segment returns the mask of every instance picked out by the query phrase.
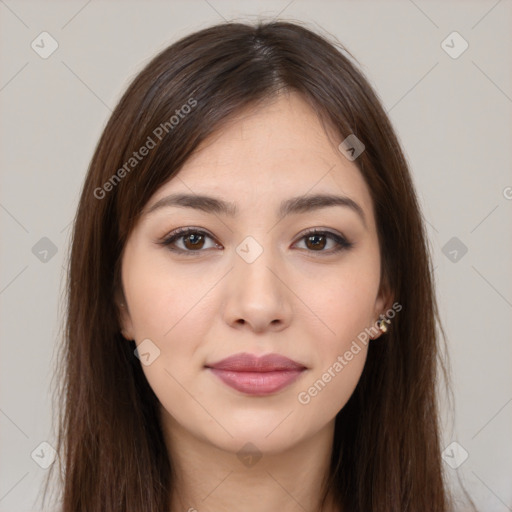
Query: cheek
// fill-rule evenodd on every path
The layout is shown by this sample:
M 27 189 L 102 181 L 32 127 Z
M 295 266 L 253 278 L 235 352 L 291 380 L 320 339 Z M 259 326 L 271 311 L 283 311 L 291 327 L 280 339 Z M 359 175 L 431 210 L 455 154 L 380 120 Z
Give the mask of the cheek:
M 196 357 L 197 351 L 210 326 L 212 309 L 207 291 L 213 286 L 208 279 L 204 279 L 171 269 L 167 261 L 162 264 L 161 259 L 133 251 L 127 259 L 123 268 L 123 275 L 125 291 L 130 308 L 130 314 L 134 335 L 137 345 L 144 342 L 156 356 L 151 364 L 142 366 L 149 383 L 157 395 L 169 392 L 173 395 L 181 393 L 178 382 L 185 382 L 193 369 L 192 364 L 197 360 L 198 370 L 202 361 Z
M 311 320 L 307 321 L 311 327 L 316 326 L 317 332 L 313 339 L 322 340 L 323 352 L 332 356 L 334 352 L 342 350 L 355 336 L 374 323 L 375 305 L 378 292 L 379 280 L 379 267 L 372 262 L 360 260 L 351 265 L 341 266 L 337 271 L 317 272 L 314 279 L 300 285 L 300 296 L 305 297 L 308 308 L 304 311 L 311 311 Z
M 308 337 L 315 342 L 312 370 L 302 386 L 297 398 L 302 407 L 306 407 L 305 413 L 314 416 L 318 415 L 325 421 L 334 417 L 345 405 L 355 389 L 363 371 L 368 350 L 369 336 L 365 329 L 369 329 L 376 291 L 374 286 L 364 285 L 363 280 L 353 279 L 331 282 L 329 293 L 309 295 L 311 309 L 317 313 L 318 318 L 306 323 L 306 328 L 309 332 Z
M 134 251 L 123 269 L 124 275 L 124 285 L 130 307 L 130 314 L 135 335 L 137 341 L 147 338 L 158 340 L 159 345 L 169 344 L 175 338 L 176 334 L 194 313 L 194 306 L 205 293 L 203 281 L 197 278 L 193 279 L 186 272 L 174 270 L 160 254 L 145 254 Z
M 298 403 L 308 407 L 311 414 L 315 411 L 323 417 L 334 417 L 350 398 L 359 380 L 365 365 L 368 345 L 371 341 L 367 330 L 373 323 L 375 302 L 378 291 L 379 275 L 378 261 L 361 258 L 352 265 L 347 265 L 335 273 L 330 272 L 324 276 L 316 274 L 315 285 L 303 290 L 307 299 L 307 303 L 312 313 L 311 319 L 303 323 L 310 339 L 315 341 L 315 347 L 312 372 L 301 388 L 298 398 Z
M 201 289 L 202 285 L 194 287 L 186 286 L 190 279 L 176 273 L 170 279 L 168 267 L 164 273 L 158 266 L 148 265 L 142 272 L 139 265 L 137 272 L 131 272 L 126 284 L 126 292 L 129 296 L 130 312 L 136 341 L 138 345 L 150 339 L 149 351 L 157 354 L 150 364 L 144 364 L 141 357 L 141 367 L 150 386 L 160 402 L 169 413 L 177 417 L 185 413 L 199 415 L 200 411 L 193 409 L 195 401 L 190 399 L 189 390 L 190 373 L 196 373 L 195 362 L 199 373 L 201 360 L 197 358 L 197 350 L 208 322 L 203 301 L 198 301 L 207 291 Z
M 348 351 L 351 353 L 350 362 L 344 355 L 346 351 L 338 356 L 326 366 L 309 379 L 297 396 L 297 400 L 304 416 L 311 419 L 320 418 L 322 422 L 330 421 L 347 403 L 354 391 L 361 376 L 366 359 L 367 351 L 367 346 L 361 345 Z

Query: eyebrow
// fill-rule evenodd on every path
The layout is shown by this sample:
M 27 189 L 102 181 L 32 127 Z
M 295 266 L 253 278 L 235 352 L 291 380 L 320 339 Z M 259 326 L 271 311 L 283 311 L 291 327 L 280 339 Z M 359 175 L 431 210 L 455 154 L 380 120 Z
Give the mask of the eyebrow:
M 361 219 L 365 227 L 367 227 L 365 215 L 361 206 L 349 197 L 329 194 L 315 194 L 294 197 L 283 201 L 280 205 L 278 212 L 278 217 L 281 218 L 291 214 L 297 214 L 304 213 L 328 207 L 340 206 L 352 209 Z M 174 207 L 191 208 L 203 211 L 207 213 L 221 214 L 232 217 L 237 215 L 238 209 L 235 203 L 225 201 L 221 199 L 205 195 L 189 194 L 172 194 L 161 199 L 147 209 L 144 215 L 148 215 L 162 208 L 169 207 Z

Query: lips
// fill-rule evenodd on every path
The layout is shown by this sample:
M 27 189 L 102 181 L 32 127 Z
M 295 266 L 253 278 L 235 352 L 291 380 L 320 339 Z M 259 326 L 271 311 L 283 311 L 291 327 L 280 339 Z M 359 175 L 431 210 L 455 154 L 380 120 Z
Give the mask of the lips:
M 259 357 L 246 353 L 240 353 L 206 366 L 214 375 L 227 385 L 240 392 L 252 395 L 267 395 L 279 391 L 294 382 L 307 368 L 303 365 L 284 356 L 276 354 L 270 354 Z
M 207 365 L 207 367 L 238 372 L 270 372 L 275 371 L 298 370 L 305 369 L 305 366 L 281 355 L 275 354 L 270 354 L 259 357 L 246 353 L 239 353 L 215 363 Z

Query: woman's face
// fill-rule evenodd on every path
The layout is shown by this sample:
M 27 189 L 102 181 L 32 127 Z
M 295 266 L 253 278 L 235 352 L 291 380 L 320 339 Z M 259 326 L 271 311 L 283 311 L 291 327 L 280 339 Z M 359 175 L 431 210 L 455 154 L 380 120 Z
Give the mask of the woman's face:
M 188 160 L 178 175 L 161 187 L 145 206 L 145 213 L 130 236 L 122 257 L 122 279 L 126 305 L 122 310 L 122 335 L 137 342 L 143 371 L 162 406 L 163 420 L 169 429 L 178 429 L 221 449 L 236 452 L 249 441 L 262 452 L 274 453 L 289 448 L 328 427 L 351 396 L 365 364 L 368 344 L 361 342 L 365 328 L 372 327 L 389 302 L 379 294 L 380 268 L 379 248 L 371 197 L 358 168 L 336 148 L 342 139 L 330 142 L 314 111 L 295 92 L 239 117 L 214 136 Z M 298 364 L 287 367 L 278 361 L 249 372 L 247 367 L 211 367 L 216 363 L 240 353 L 256 356 L 278 354 Z M 318 194 L 349 198 L 360 206 L 362 217 L 354 208 L 338 204 L 323 205 L 321 199 L 298 202 Z M 175 195 L 207 196 L 216 200 L 186 201 L 174 205 L 165 198 Z M 189 234 L 182 233 L 166 246 L 163 242 L 179 228 L 193 228 Z M 343 238 L 353 246 L 339 244 Z M 218 204 L 229 204 L 228 212 Z

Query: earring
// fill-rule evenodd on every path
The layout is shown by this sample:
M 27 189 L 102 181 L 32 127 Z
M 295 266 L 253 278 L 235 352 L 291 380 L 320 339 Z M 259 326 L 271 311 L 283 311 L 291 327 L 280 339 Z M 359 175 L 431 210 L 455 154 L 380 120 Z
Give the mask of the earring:
M 391 323 L 389 319 L 385 318 L 385 316 L 381 314 L 379 320 L 375 323 L 377 323 L 377 327 L 384 333 L 386 333 L 388 329 L 387 323 L 388 325 Z

